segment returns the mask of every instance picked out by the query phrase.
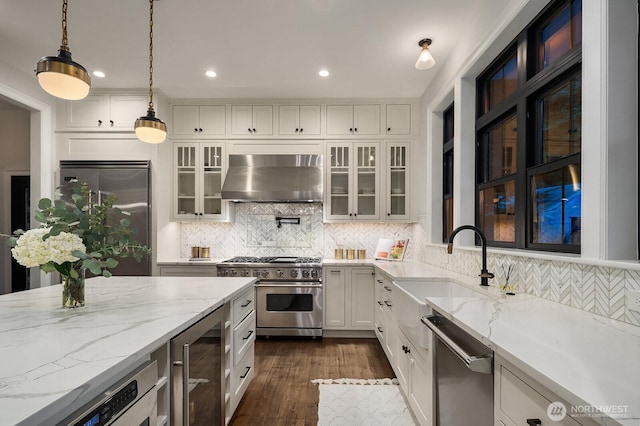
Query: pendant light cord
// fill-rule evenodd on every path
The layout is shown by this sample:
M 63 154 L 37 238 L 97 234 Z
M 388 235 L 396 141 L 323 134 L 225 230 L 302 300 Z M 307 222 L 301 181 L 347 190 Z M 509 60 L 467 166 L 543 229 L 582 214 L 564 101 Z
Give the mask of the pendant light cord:
M 153 4 L 154 0 L 150 0 L 150 16 L 149 49 L 149 110 L 152 111 L 154 110 L 153 97 Z
M 68 47 L 67 26 L 67 0 L 63 0 L 62 9 L 62 43 L 60 49 L 60 50 L 68 52 L 69 51 Z

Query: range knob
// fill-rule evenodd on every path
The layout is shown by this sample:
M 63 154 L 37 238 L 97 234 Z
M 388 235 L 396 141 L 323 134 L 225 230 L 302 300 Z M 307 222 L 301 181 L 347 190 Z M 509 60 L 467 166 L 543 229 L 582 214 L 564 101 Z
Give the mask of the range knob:
M 307 270 L 303 270 L 302 275 L 305 278 L 309 278 L 310 274 L 311 273 Z
M 260 275 L 260 271 L 258 270 L 254 270 L 253 272 L 253 276 L 255 277 L 259 277 Z
M 261 275 L 262 275 L 263 278 L 267 278 L 269 274 L 267 270 L 263 270 Z
M 282 270 L 276 270 L 276 276 L 279 277 L 283 277 L 284 275 L 284 271 Z
M 218 270 L 218 275 L 219 277 L 223 277 L 227 275 L 227 271 L 225 270 Z
M 311 277 L 313 278 L 317 278 L 318 276 L 318 271 L 316 270 L 312 270 L 311 273 Z
M 234 277 L 235 276 L 237 275 L 237 270 L 233 269 L 230 272 L 230 276 Z
M 249 275 L 249 270 L 243 270 L 242 269 L 241 274 L 243 277 L 248 277 Z
M 290 273 L 291 277 L 296 278 L 298 277 L 298 270 L 294 269 L 290 271 L 292 272 Z

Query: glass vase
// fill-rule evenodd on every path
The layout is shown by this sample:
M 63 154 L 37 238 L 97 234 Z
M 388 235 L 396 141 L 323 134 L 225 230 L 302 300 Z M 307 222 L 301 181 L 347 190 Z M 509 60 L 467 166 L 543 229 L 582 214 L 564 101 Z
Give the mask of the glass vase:
M 63 276 L 63 289 L 62 304 L 63 308 L 74 308 L 83 307 L 85 304 L 85 277 L 84 270 L 78 271 L 79 277 L 75 278 L 68 276 Z

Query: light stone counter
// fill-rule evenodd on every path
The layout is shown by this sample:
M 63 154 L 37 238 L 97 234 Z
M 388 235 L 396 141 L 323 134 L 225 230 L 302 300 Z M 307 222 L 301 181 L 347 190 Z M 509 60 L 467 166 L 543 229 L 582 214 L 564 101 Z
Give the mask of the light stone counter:
M 78 309 L 65 310 L 60 307 L 62 288 L 58 285 L 0 296 L 0 425 L 29 424 L 52 424 L 69 414 L 102 390 L 105 384 L 123 376 L 161 345 L 254 284 L 255 279 L 241 278 L 191 277 L 187 280 L 177 277 L 99 277 L 86 280 L 86 306 Z
M 610 410 L 614 407 L 626 406 L 624 419 L 591 418 L 600 424 L 640 426 L 640 328 L 529 295 L 524 294 L 497 298 L 484 298 L 426 297 L 427 303 L 507 360 L 574 406 L 592 406 Z

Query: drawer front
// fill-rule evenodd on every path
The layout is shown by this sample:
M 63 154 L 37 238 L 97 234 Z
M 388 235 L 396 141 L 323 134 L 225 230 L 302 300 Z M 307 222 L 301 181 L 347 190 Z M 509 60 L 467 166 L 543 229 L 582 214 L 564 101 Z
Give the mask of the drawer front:
M 511 420 L 517 425 L 527 425 L 527 419 L 540 419 L 543 425 L 547 423 L 560 426 L 579 426 L 580 424 L 572 418 L 568 416 L 564 417 L 561 421 L 550 421 L 547 411 L 550 401 L 503 366 L 501 366 L 500 387 L 500 410 Z
M 253 350 L 253 344 L 255 340 L 256 332 L 256 315 L 254 311 L 248 316 L 234 329 L 233 334 L 234 365 L 238 365 L 240 361 L 249 350 Z
M 233 301 L 233 324 L 234 326 L 240 323 L 248 314 L 254 310 L 255 300 L 255 289 L 253 286 Z
M 246 353 L 238 365 L 232 369 L 231 381 L 232 397 L 232 412 L 234 411 L 240 401 L 255 373 L 254 366 L 254 349 L 252 344 L 251 347 Z

